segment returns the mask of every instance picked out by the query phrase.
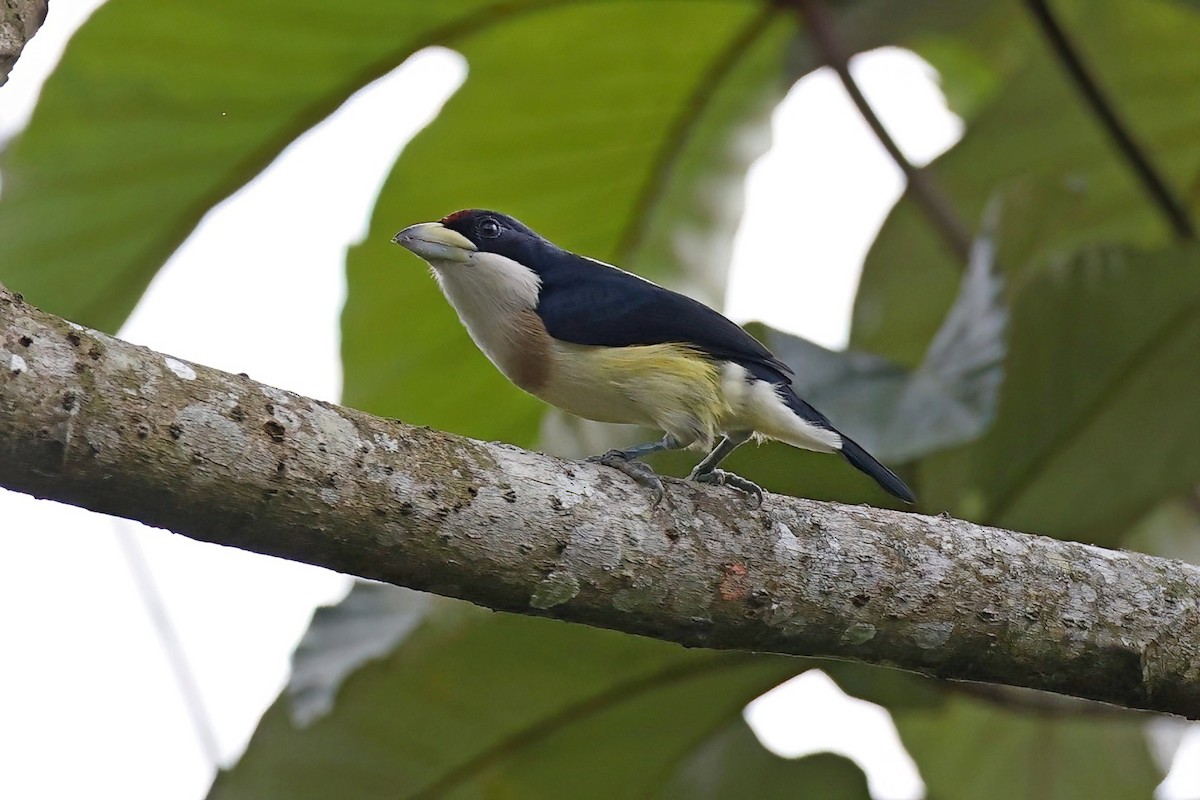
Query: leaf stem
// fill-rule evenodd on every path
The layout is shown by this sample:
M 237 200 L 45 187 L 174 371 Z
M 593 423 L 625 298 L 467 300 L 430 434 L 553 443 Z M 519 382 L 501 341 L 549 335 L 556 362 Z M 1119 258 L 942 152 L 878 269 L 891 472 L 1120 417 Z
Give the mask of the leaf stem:
M 854 104 L 881 144 L 906 177 L 910 192 L 937 232 L 945 245 L 958 261 L 965 264 L 969 258 L 972 238 L 968 228 L 957 213 L 945 193 L 928 172 L 916 166 L 909 161 L 868 102 L 849 70 L 850 55 L 837 36 L 832 15 L 825 0 L 779 0 L 794 7 L 807 22 L 812 39 L 826 64 L 834 70 Z
M 220 751 L 213 723 L 201 689 L 188 658 L 181 638 L 173 623 L 152 570 L 130 524 L 123 520 L 114 520 L 115 536 L 130 572 L 134 586 L 142 602 L 176 683 L 200 748 L 211 767 L 220 768 Z
M 1026 4 L 1050 47 L 1093 112 L 1131 167 L 1147 193 L 1166 218 L 1176 237 L 1182 240 L 1196 240 L 1196 231 L 1183 204 L 1173 193 L 1162 176 L 1156 171 L 1144 149 L 1139 145 L 1098 82 L 1096 77 L 1084 62 L 1081 54 L 1045 0 L 1026 0 Z

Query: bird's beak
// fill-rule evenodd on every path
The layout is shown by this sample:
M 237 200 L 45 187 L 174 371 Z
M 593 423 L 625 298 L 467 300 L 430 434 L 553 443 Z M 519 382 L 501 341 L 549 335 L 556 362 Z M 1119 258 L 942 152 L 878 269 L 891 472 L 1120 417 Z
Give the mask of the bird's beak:
M 412 225 L 397 233 L 393 238 L 393 242 L 402 246 L 429 262 L 439 261 L 444 262 L 466 262 L 477 248 L 471 241 L 457 232 L 444 226 L 439 221 Z

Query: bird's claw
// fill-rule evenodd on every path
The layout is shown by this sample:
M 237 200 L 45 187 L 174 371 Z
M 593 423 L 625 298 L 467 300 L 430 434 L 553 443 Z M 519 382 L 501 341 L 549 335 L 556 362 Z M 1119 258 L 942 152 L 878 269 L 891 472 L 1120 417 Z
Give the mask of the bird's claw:
M 764 496 L 762 488 L 756 483 L 730 472 L 719 469 L 714 469 L 698 474 L 694 471 L 688 479 L 701 483 L 719 486 L 728 486 L 747 495 L 754 500 L 754 508 L 762 507 Z
M 656 507 L 663 500 L 665 489 L 660 478 L 649 465 L 637 460 L 630 459 L 624 451 L 614 449 L 603 454 L 586 458 L 588 462 L 597 463 L 610 467 L 622 472 L 640 485 L 650 489 L 653 493 L 651 508 Z

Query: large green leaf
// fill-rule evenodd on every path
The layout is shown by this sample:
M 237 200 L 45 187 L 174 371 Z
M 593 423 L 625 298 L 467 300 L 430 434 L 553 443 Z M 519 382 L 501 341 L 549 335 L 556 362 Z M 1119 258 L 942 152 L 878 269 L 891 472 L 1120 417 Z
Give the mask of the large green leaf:
M 892 713 L 901 739 L 918 765 L 930 797 L 964 800 L 1010 800 L 1014 798 L 1036 798 L 1040 800 L 1147 800 L 1163 777 L 1154 763 L 1147 745 L 1143 715 L 1112 713 L 1108 716 L 1055 716 L 1005 709 L 983 702 L 959 697 L 939 708 L 901 709 Z
M 383 659 L 365 662 L 341 685 L 333 710 L 299 728 L 282 698 L 268 711 L 239 765 L 217 777 L 212 798 L 337 797 L 350 785 L 359 798 L 518 796 L 522 797 L 647 797 L 669 781 L 709 735 L 737 719 L 749 699 L 810 665 L 801 659 L 713 653 L 566 623 L 486 612 L 463 603 L 431 598 L 419 627 Z M 331 655 L 308 639 L 309 646 L 298 653 L 296 669 L 302 675 Z M 361 603 L 355 610 L 334 614 L 365 632 Z M 399 607 L 375 606 L 378 618 L 408 613 Z
M 502 4 L 465 0 L 438 3 L 373 0 L 338 9 L 308 0 L 286 5 L 256 0 L 160 4 L 142 0 L 111 0 L 82 27 L 46 86 L 28 129 L 3 155 L 4 196 L 0 206 L 0 277 L 46 307 L 104 329 L 116 329 L 159 266 L 212 206 L 258 173 L 291 141 L 330 113 L 359 88 L 398 65 L 413 52 L 430 44 L 486 43 L 488 31 L 519 29 L 523 21 L 548 18 L 549 50 L 527 53 L 526 41 L 503 56 L 536 68 L 531 83 L 501 86 L 484 112 L 527 126 L 521 137 L 542 125 L 537 116 L 524 113 L 545 98 L 535 89 L 554 75 L 573 80 L 576 52 L 554 44 L 561 13 L 586 23 L 592 11 L 565 0 L 532 0 Z M 782 21 L 770 32 L 764 5 L 751 2 L 603 2 L 607 15 L 637 22 L 644 6 L 660 7 L 653 37 L 626 24 L 606 27 L 620 36 L 592 36 L 592 41 L 629 41 L 610 52 L 618 61 L 595 64 L 594 84 L 578 83 L 574 106 L 588 108 L 590 88 L 607 87 L 609 102 L 619 86 L 625 91 L 612 106 L 629 125 L 600 142 L 603 125 L 576 114 L 572 134 L 590 128 L 594 154 L 624 172 L 623 149 L 642 147 L 661 95 L 637 93 L 642 84 L 668 83 L 643 70 L 661 66 L 654 53 L 665 20 L 690 36 L 703 30 L 694 46 L 684 42 L 671 52 L 685 62 L 671 77 L 691 79 L 669 103 L 678 135 L 649 144 L 658 148 L 656 170 L 630 179 L 642 181 L 640 208 L 622 207 L 625 253 L 671 245 L 684 230 L 654 227 L 664 213 L 692 226 L 695 241 L 733 231 L 741 206 L 725 192 L 766 140 L 748 148 L 735 135 L 749 108 L 763 116 L 785 86 L 780 66 L 763 80 L 761 50 L 750 47 L 761 35 L 781 44 Z M 530 164 L 517 157 L 509 166 L 552 184 L 563 164 L 547 159 Z M 718 296 L 723 279 L 723 266 L 702 284 Z M 760 70 L 748 80 L 742 66 L 748 57 Z M 567 107 L 537 107 L 538 113 L 570 112 Z M 484 150 L 496 155 L 498 142 L 485 137 Z M 710 113 L 721 121 L 716 126 L 702 123 Z M 580 217 L 590 215 L 587 205 L 575 205 Z M 749 29 L 754 16 L 764 23 Z
M 29 128 L 3 154 L 4 193 L 0 205 L 0 278 L 48 308 L 105 330 L 118 328 L 160 265 L 210 208 L 262 170 L 290 141 L 337 108 L 347 97 L 427 44 L 459 46 L 472 58 L 471 98 L 457 105 L 464 113 L 439 128 L 443 159 L 400 189 L 410 196 L 431 194 L 428 203 L 396 206 L 398 219 L 379 218 L 382 232 L 413 214 L 443 213 L 448 205 L 494 202 L 528 216 L 567 243 L 667 280 L 712 301 L 720 300 L 731 236 L 740 214 L 740 184 L 746 165 L 765 147 L 765 116 L 790 79 L 818 63 L 805 40 L 783 51 L 794 17 L 764 3 L 655 1 L 584 4 L 551 0 L 506 3 L 367 0 L 342 9 L 306 0 L 284 6 L 264 0 L 157 3 L 141 0 L 111 0 L 80 29 L 45 88 Z M 449 328 L 427 325 L 425 296 L 409 291 L 402 306 L 385 308 L 385 324 L 369 331 L 361 358 L 357 341 L 349 344 L 351 394 L 384 411 L 397 385 L 372 386 L 378 372 L 393 376 L 395 364 L 424 363 L 419 355 L 383 352 L 371 360 L 370 347 L 403 327 L 390 321 L 412 313 L 408 328 L 442 343 Z M 952 28 L 977 14 L 940 0 L 914 2 L 900 15 L 887 2 L 864 0 L 841 7 L 850 48 L 874 47 L 916 30 Z M 495 380 L 458 369 L 458 350 L 445 357 L 460 390 L 494 391 Z M 518 399 L 496 410 L 527 433 L 536 412 Z M 437 189 L 442 183 L 470 190 L 463 197 Z M 368 313 L 363 326 L 348 325 L 351 336 L 378 321 Z
M 288 692 L 268 711 L 242 760 L 214 783 L 212 798 L 326 797 L 351 784 L 357 797 L 714 797 L 761 797 L 794 797 L 802 785 L 811 797 L 865 796 L 862 774 L 839 759 L 784 760 L 764 751 L 747 729 L 740 713 L 749 699 L 818 663 L 850 692 L 897 708 L 937 708 L 943 700 L 934 683 L 911 674 L 848 663 L 694 650 L 590 627 L 483 611 L 468 604 L 361 581 L 339 605 L 319 610 L 295 654 Z
M 741 136 L 743 125 L 764 119 L 785 88 L 782 42 L 790 22 L 758 2 L 609 2 L 590 7 L 568 2 L 366 2 L 335 9 L 309 0 L 284 6 L 264 1 L 159 4 L 138 0 L 111 0 L 79 31 L 47 85 L 29 128 L 4 154 L 4 199 L 0 206 L 0 277 L 43 305 L 104 329 L 118 326 L 159 266 L 209 208 L 263 169 L 290 141 L 334 110 L 352 93 L 430 44 L 460 45 L 473 56 L 473 75 L 508 75 L 523 82 L 479 87 L 491 93 L 471 125 L 481 136 L 469 143 L 499 184 L 517 174 L 541 185 L 542 207 L 560 209 L 559 197 L 573 197 L 568 221 L 582 232 L 594 218 L 610 253 L 615 224 L 622 254 L 716 251 L 697 285 L 716 299 L 723 289 L 723 252 L 741 213 L 737 189 L 744 169 L 766 144 L 763 134 Z M 637 184 L 637 200 L 608 209 L 608 186 L 589 197 L 578 182 L 600 175 Z M 542 148 L 559 121 L 560 159 Z M 595 170 L 572 175 L 569 165 L 596 159 Z M 654 153 L 649 170 L 628 155 Z M 516 34 L 521 41 L 506 53 L 496 49 Z M 430 178 L 456 173 L 445 162 Z M 559 34 L 572 29 L 585 40 L 573 42 Z M 667 117 L 669 136 L 655 128 Z
M 998 60 L 1028 53 L 1028 60 L 971 121 L 962 141 L 931 167 L 961 214 L 973 225 L 992 197 L 1001 203 L 1003 214 L 999 256 L 1010 276 L 1010 291 L 1019 294 L 1036 269 L 1053 269 L 1060 258 L 1086 242 L 1121 241 L 1147 246 L 1165 242 L 1171 233 L 1162 218 L 1027 19 L 1026 33 L 1038 46 L 1024 46 L 993 56 Z M 1177 193 L 1184 196 L 1200 175 L 1200 59 L 1196 59 L 1196 42 L 1200 40 L 1200 11 L 1168 0 L 1097 0 L 1085 3 L 1055 5 L 1068 14 L 1065 20 L 1114 103 Z M 908 195 L 893 210 L 869 254 L 856 301 L 853 341 L 857 346 L 915 365 L 954 295 L 962 265 L 951 257 Z M 1024 14 L 1019 4 L 1010 4 L 1010 14 Z
M 211 207 L 252 178 L 295 138 L 336 109 L 351 94 L 452 30 L 461 34 L 492 22 L 497 12 L 484 0 L 456 0 L 436 3 L 375 0 L 344 4 L 305 0 L 281 4 L 265 0 L 221 0 L 162 3 L 151 0 L 113 0 L 98 9 L 73 38 L 59 66 L 47 81 L 27 130 L 13 142 L 3 155 L 3 195 L 0 199 L 0 280 L 51 310 L 104 330 L 116 330 L 162 263 Z M 509 13 L 535 2 L 508 4 Z
M 1195 412 L 1200 383 L 1195 357 L 1200 350 L 1200 246 L 1146 253 L 1116 247 L 1092 250 L 1031 279 L 1012 313 L 1010 353 L 997 421 L 985 437 L 969 446 L 925 460 L 921 478 L 930 507 L 1005 527 L 1113 544 L 1116 535 L 1162 500 L 1185 492 L 1200 481 L 1200 417 Z
M 740 215 L 739 186 L 746 168 L 765 146 L 768 114 L 787 86 L 786 47 L 792 21 L 753 4 L 656 2 L 571 5 L 524 16 L 454 43 L 469 60 L 469 78 L 436 119 L 406 149 L 380 195 L 366 241 L 352 249 L 348 259 L 349 295 L 343 319 L 344 398 L 351 405 L 474 436 L 532 443 L 544 406 L 506 383 L 471 343 L 421 262 L 389 243 L 394 230 L 416 221 L 435 219 L 460 207 L 496 207 L 522 218 L 562 246 L 612 261 L 718 301 L 728 257 L 720 252 Z M 715 243 L 715 254 L 693 259 L 691 241 Z
M 407 148 L 381 194 L 367 239 L 348 256 L 349 295 L 343 321 L 344 398 L 351 405 L 466 434 L 530 444 L 536 440 L 545 407 L 511 387 L 478 353 L 417 261 L 388 243 L 395 230 L 414 221 L 433 219 L 462 206 L 493 206 L 516 215 L 565 248 L 610 261 L 714 303 L 720 300 L 747 167 L 765 146 L 768 113 L 792 79 L 820 63 L 808 37 L 794 36 L 795 17 L 757 4 L 648 2 L 583 4 L 526 16 L 451 44 L 465 54 L 471 67 L 467 82 L 441 113 Z M 875 46 L 919 31 L 950 31 L 978 18 L 989 2 L 966 8 L 936 0 L 911 3 L 899 14 L 892 3 L 867 0 L 838 7 L 850 51 Z

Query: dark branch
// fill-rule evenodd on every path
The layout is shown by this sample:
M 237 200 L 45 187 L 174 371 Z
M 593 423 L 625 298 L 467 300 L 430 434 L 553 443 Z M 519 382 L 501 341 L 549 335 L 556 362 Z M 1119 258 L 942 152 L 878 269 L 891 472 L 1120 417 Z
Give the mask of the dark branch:
M 1119 116 L 1112 102 L 1105 94 L 1094 74 L 1084 62 L 1081 54 L 1055 16 L 1046 0 L 1026 0 L 1027 5 L 1052 50 L 1087 103 L 1132 169 L 1148 195 L 1166 218 L 1176 237 L 1185 240 L 1196 239 L 1196 233 L 1186 209 L 1151 163 L 1148 155 L 1135 139 L 1129 128 Z
M 850 53 L 843 47 L 834 27 L 833 16 L 825 0 L 783 0 L 795 6 L 806 20 L 813 40 L 823 59 L 835 72 L 860 113 L 889 155 L 905 175 L 912 196 L 927 217 L 954 258 L 965 265 L 969 257 L 972 237 L 968 228 L 956 212 L 946 195 L 928 172 L 917 167 L 908 160 L 869 104 L 850 72 L 849 65 Z

